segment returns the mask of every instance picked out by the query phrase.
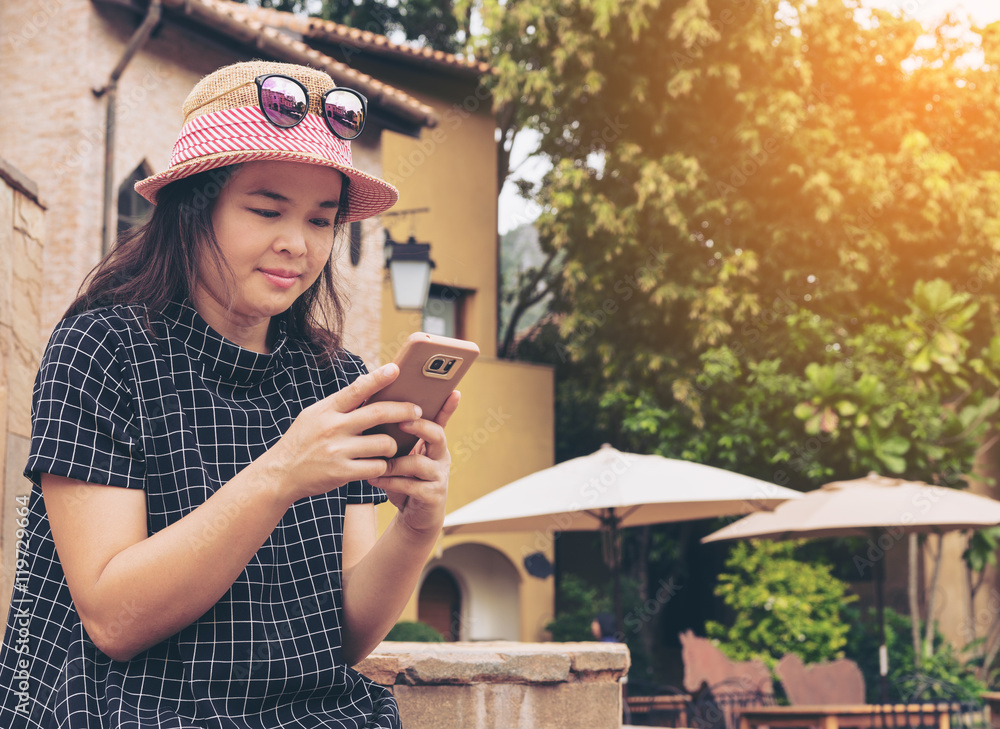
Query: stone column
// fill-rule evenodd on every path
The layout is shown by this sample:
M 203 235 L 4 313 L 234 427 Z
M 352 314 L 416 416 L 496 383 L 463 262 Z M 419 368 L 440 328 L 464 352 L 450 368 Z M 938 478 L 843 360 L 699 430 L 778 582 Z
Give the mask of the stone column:
M 405 729 L 544 729 L 616 729 L 621 726 L 622 708 L 621 678 L 627 674 L 630 660 L 626 645 L 611 643 L 530 643 L 508 642 L 438 643 L 397 643 L 385 642 L 356 667 L 362 673 L 394 691 Z
M 30 405 L 33 382 L 38 368 L 42 346 L 40 331 L 42 256 L 45 206 L 39 201 L 36 184 L 0 158 L 0 474 L 4 480 L 0 508 L 0 610 L 6 619 L 14 577 L 19 508 L 24 509 L 31 485 L 21 474 L 27 459 L 30 434 Z

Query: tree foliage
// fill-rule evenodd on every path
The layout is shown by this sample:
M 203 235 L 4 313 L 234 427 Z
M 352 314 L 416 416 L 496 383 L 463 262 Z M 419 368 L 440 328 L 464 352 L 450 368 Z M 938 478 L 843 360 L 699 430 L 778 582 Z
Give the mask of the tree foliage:
M 544 628 L 551 633 L 553 641 L 562 642 L 591 641 L 595 639 L 590 626 L 600 612 L 610 613 L 613 609 L 611 584 L 595 587 L 577 575 L 567 574 L 560 578 L 559 595 L 556 616 Z M 629 646 L 632 675 L 644 675 L 648 672 L 650 657 L 641 642 L 637 631 L 627 624 L 621 633 L 615 636 L 617 642 L 625 643 Z M 626 615 L 633 616 L 642 615 L 642 606 L 637 603 L 637 593 L 634 583 L 626 578 L 623 582 Z
M 542 251 L 562 262 L 531 285 L 553 291 L 549 315 L 519 344 L 519 355 L 557 366 L 557 460 L 582 455 L 608 441 L 620 448 L 698 461 L 804 490 L 871 471 L 964 488 L 989 425 L 995 421 L 1000 353 L 1000 148 L 992 140 L 1000 115 L 1000 26 L 984 30 L 977 39 L 946 23 L 927 40 L 920 25 L 884 10 L 865 10 L 852 0 L 484 0 L 485 35 L 479 47 L 499 71 L 492 80 L 504 146 L 520 129 L 534 129 L 551 170 L 533 193 L 543 212 L 537 223 Z M 985 564 L 985 539 L 967 554 L 972 563 Z
M 305 0 L 235 0 L 262 7 L 300 14 L 309 14 L 355 28 L 389 36 L 398 36 L 438 50 L 453 53 L 461 50 L 468 35 L 470 16 L 456 14 L 453 0 L 401 0 L 397 2 L 387 2 L 383 0 L 322 0 L 318 3 Z
M 991 138 L 998 114 L 996 73 L 954 63 L 969 47 L 947 27 L 938 30 L 935 46 L 919 45 L 920 25 L 849 1 L 651 0 L 509 0 L 496 4 L 492 41 L 497 102 L 516 107 L 517 124 L 540 133 L 539 152 L 553 163 L 536 196 L 544 211 L 537 224 L 543 249 L 565 256 L 558 270 L 549 334 L 538 333 L 523 350 L 560 366 L 577 400 L 592 404 L 590 424 L 618 445 L 716 465 L 805 489 L 829 479 L 856 477 L 871 469 L 960 487 L 970 472 L 977 444 L 996 407 L 997 307 L 1000 153 Z M 1000 61 L 998 33 L 983 33 L 985 61 Z
M 833 576 L 829 566 L 815 562 L 803 562 L 795 558 L 796 542 L 772 542 L 764 540 L 735 543 L 726 564 L 727 571 L 720 575 L 716 592 L 733 612 L 733 622 L 726 626 L 711 620 L 706 626 L 708 637 L 720 640 L 720 647 L 735 660 L 761 659 L 772 669 L 786 653 L 796 653 L 808 664 L 843 657 L 850 626 L 841 613 L 846 605 L 857 598 L 847 594 L 847 584 Z
M 918 669 L 910 639 L 911 619 L 886 606 L 885 610 L 887 651 L 890 657 L 887 683 L 888 701 L 906 703 L 937 700 L 958 701 L 976 701 L 987 687 L 968 670 L 967 661 L 945 642 L 940 632 L 934 633 L 934 650 L 930 659 L 922 661 Z M 858 664 L 865 677 L 867 702 L 881 703 L 881 693 L 878 652 L 880 641 L 877 616 L 873 607 L 864 612 L 853 606 L 846 608 L 844 617 L 853 628 L 849 633 L 844 655 Z

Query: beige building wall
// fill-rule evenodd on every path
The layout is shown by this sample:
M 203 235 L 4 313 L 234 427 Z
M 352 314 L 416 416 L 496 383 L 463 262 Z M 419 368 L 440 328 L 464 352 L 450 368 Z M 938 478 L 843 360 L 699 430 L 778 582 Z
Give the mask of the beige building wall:
M 86 274 L 101 257 L 103 188 L 107 98 L 95 96 L 94 90 L 104 88 L 141 16 L 131 11 L 86 0 L 28 0 L 22 3 L 0 3 L 0 26 L 12 41 L 0 44 L 0 67 L 5 69 L 4 91 L 10 108 L 35 108 L 39 99 L 45 99 L 48 113 L 27 116 L 21 124 L 0 124 L 0 153 L 38 182 L 41 195 L 51 206 L 50 229 L 52 233 L 45 251 L 42 327 L 47 334 L 65 311 Z M 196 35 L 167 19 L 128 64 L 118 84 L 115 155 L 115 207 L 118 187 L 142 163 L 154 174 L 165 169 L 183 120 L 180 107 L 197 80 L 224 65 L 245 59 L 207 33 Z M 347 260 L 347 243 L 342 241 L 343 261 L 340 274 L 354 305 L 347 324 L 347 340 L 361 356 L 371 359 L 377 351 L 379 299 L 377 293 L 381 274 L 380 241 L 374 222 L 365 227 L 371 238 L 363 248 L 363 260 L 356 269 Z M 355 163 L 374 174 L 380 174 L 379 130 L 375 129 L 354 147 Z M 72 66 L 72 73 L 48 71 Z
M 0 151 L 38 182 L 42 197 L 51 204 L 51 238 L 46 249 L 42 325 L 49 332 L 65 310 L 87 272 L 99 261 L 101 254 L 106 98 L 98 98 L 92 90 L 104 87 L 135 26 L 136 15 L 83 0 L 59 0 L 53 3 L 36 1 L 0 4 L 0 26 L 8 29 L 32 28 L 20 44 L 4 44 L 0 64 L 13 78 L 14 105 L 28 105 L 38 98 L 51 99 L 51 108 L 64 113 L 34 115 L 28 123 L 0 127 Z M 187 38 L 166 25 L 132 60 L 119 82 L 116 129 L 115 188 L 137 165 L 147 160 L 154 172 L 164 169 L 181 122 L 180 105 L 197 78 L 230 58 Z M 45 72 L 72 59 L 73 73 Z M 46 16 L 45 23 L 32 20 Z
M 45 243 L 46 226 L 45 207 L 40 203 L 36 185 L 0 156 L 0 473 L 3 479 L 0 503 L 0 611 L 5 616 L 9 607 L 15 571 L 16 547 L 19 535 L 19 517 L 25 515 L 30 484 L 21 474 L 27 460 L 30 435 L 30 401 L 33 383 L 39 364 L 42 254 Z
M 463 87 L 443 79 L 430 82 L 415 72 L 403 72 L 391 81 L 435 110 L 441 122 L 435 128 L 424 130 L 419 141 L 396 134 L 385 134 L 383 149 L 385 178 L 400 189 L 399 216 L 385 218 L 385 224 L 395 241 L 405 241 L 411 234 L 420 242 L 431 244 L 431 256 L 435 263 L 432 282 L 471 291 L 465 302 L 463 336 L 477 342 L 484 356 L 496 356 L 498 267 L 496 125 L 489 102 L 478 99 L 468 81 Z M 383 293 L 384 332 L 390 336 L 411 326 L 412 314 L 395 310 L 388 282 Z M 427 210 L 407 215 L 402 212 Z

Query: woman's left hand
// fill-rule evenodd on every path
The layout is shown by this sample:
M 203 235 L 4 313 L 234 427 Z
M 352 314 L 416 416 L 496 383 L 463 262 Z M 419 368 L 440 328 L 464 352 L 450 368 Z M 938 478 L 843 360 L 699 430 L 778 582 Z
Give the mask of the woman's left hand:
M 398 520 L 411 530 L 420 534 L 437 533 L 443 524 L 451 459 L 443 428 L 457 409 L 461 393 L 453 391 L 433 421 L 420 419 L 399 424 L 400 430 L 418 436 L 420 440 L 409 455 L 388 460 L 388 468 L 384 475 L 371 481 L 372 485 L 385 490 L 390 500 L 399 510 Z

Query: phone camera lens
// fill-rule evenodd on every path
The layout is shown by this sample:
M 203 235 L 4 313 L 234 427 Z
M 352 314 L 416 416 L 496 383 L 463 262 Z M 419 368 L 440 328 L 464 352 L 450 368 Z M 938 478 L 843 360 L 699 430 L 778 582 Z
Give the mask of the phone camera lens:
M 445 364 L 444 360 L 440 358 L 435 358 L 431 363 L 429 369 L 436 372 L 441 371 Z

